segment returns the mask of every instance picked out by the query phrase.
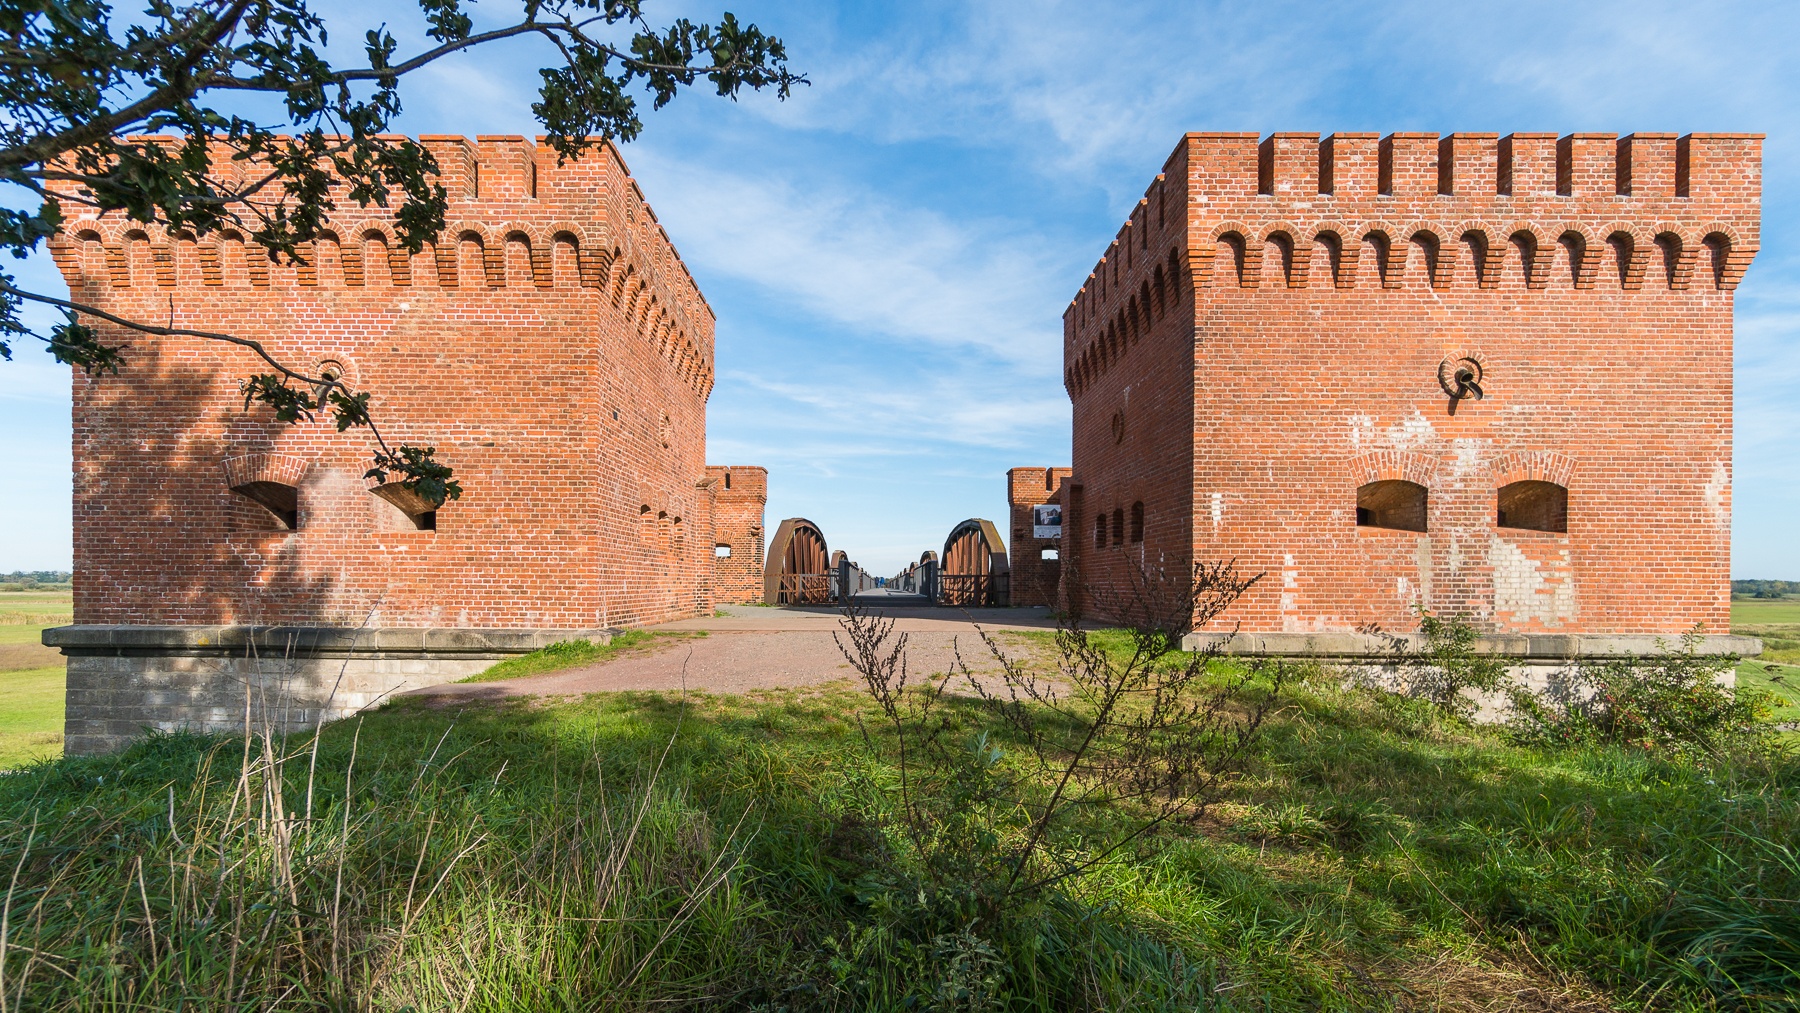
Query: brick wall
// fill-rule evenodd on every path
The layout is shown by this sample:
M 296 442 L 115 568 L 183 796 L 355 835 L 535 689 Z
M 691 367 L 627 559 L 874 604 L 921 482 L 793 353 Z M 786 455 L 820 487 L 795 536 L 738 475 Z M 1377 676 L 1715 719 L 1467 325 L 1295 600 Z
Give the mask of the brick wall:
M 713 383 L 713 313 L 612 146 L 559 166 L 553 150 L 519 137 L 426 137 L 451 198 L 447 228 L 422 253 L 408 256 L 394 238 L 391 216 L 339 196 L 332 237 L 305 251 L 307 263 L 273 264 L 236 234 L 157 236 L 115 219 L 73 221 L 52 249 L 75 298 L 127 317 L 228 332 L 262 341 L 279 357 L 309 370 L 331 363 L 357 388 L 374 392 L 374 412 L 388 439 L 433 446 L 462 482 L 464 497 L 439 508 L 431 531 L 368 490 L 366 434 L 337 434 L 329 421 L 283 427 L 262 408 L 245 411 L 237 383 L 260 368 L 251 353 L 204 339 L 156 338 L 102 327 L 106 339 L 129 343 L 123 372 L 99 379 L 74 375 L 75 614 L 77 623 L 264 624 L 581 628 L 652 622 L 711 610 L 712 494 L 705 486 L 705 404 Z M 260 482 L 297 488 L 297 529 L 288 531 L 271 511 L 232 489 Z
M 714 499 L 714 563 L 713 596 L 716 604 L 744 604 L 760 602 L 764 594 L 764 513 L 767 497 L 767 470 L 757 466 L 709 466 L 707 470 Z M 717 553 L 724 549 L 730 550 L 726 556 Z
M 1033 506 L 1061 502 L 1061 487 L 1072 471 L 1068 468 L 1021 467 L 1007 471 L 1007 486 L 1011 534 L 1010 546 L 1011 598 L 1013 605 L 1051 605 L 1056 603 L 1061 573 L 1061 558 L 1044 558 L 1045 550 L 1060 553 L 1062 539 L 1039 539 L 1034 536 Z
M 1716 633 L 1728 629 L 1732 395 L 1732 292 L 1759 247 L 1760 136 L 1752 135 L 1347 134 L 1192 134 L 1184 137 L 1065 314 L 1065 366 L 1076 426 L 1064 555 L 1100 584 L 1122 580 L 1126 566 L 1188 567 L 1194 559 L 1231 559 L 1266 578 L 1223 620 L 1257 632 L 1411 628 L 1415 606 L 1470 615 L 1495 632 L 1678 633 L 1701 621 Z M 1411 482 L 1425 489 L 1423 532 L 1358 525 L 1358 489 L 1379 482 Z M 1500 489 L 1520 481 L 1566 489 L 1566 531 L 1499 525 Z M 1469 359 L 1487 397 L 1453 402 L 1439 381 Z M 1144 504 L 1143 541 L 1134 540 L 1132 504 Z M 1105 514 L 1104 547 L 1093 526 Z

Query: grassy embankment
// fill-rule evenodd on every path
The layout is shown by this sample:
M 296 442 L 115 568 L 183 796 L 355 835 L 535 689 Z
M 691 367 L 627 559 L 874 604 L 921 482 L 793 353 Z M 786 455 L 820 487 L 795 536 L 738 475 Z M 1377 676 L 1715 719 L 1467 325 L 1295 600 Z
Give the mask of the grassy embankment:
M 61 755 L 64 706 L 64 661 L 60 653 L 39 643 L 42 629 L 71 622 L 71 594 L 66 591 L 0 591 L 0 702 L 0 771 L 34 760 Z
M 1656 1010 L 1793 1009 L 1800 990 L 1800 766 L 1769 751 L 1697 760 L 1610 747 L 1549 751 L 1512 746 L 1501 729 L 1464 727 L 1410 703 L 1324 681 L 1296 686 L 1222 799 L 1200 824 L 1156 831 L 1112 865 L 1007 925 L 949 923 L 923 903 L 904 842 L 891 826 L 894 751 L 864 752 L 864 698 L 844 688 L 737 696 L 614 694 L 577 702 L 518 701 L 451 712 L 408 700 L 325 730 L 314 758 L 304 737 L 264 746 L 187 737 L 159 738 L 114 758 L 65 760 L 0 780 L 0 869 L 20 869 L 4 982 L 15 1008 L 218 1006 L 279 996 L 291 1007 L 396 1009 L 699 1008 L 758 1010 L 1038 1009 L 1361 1010 L 1395 1009 Z M 1119 814 L 1095 812 L 1091 828 L 1100 835 Z

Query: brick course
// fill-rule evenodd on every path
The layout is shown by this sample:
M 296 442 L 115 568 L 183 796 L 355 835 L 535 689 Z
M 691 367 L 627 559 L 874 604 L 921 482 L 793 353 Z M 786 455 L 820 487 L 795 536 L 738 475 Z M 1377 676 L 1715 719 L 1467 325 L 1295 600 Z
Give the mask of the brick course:
M 1702 621 L 1715 633 L 1729 629 L 1733 291 L 1759 247 L 1761 135 L 1437 134 L 1213 134 L 1185 136 L 1065 313 L 1065 382 L 1074 406 L 1073 475 L 1065 484 L 1064 564 L 1103 584 L 1122 581 L 1128 565 L 1185 572 L 1194 559 L 1232 559 L 1265 577 L 1218 625 L 1260 632 L 1346 631 L 1368 623 L 1411 629 L 1415 606 L 1472 616 L 1490 632 L 1679 633 Z M 1498 526 L 1497 490 L 1517 481 L 1551 482 L 1567 490 L 1566 533 Z M 1377 481 L 1410 481 L 1426 488 L 1425 532 L 1358 525 L 1358 487 Z M 1486 399 L 1451 401 L 1439 374 L 1466 358 L 1477 364 Z M 1130 515 L 1142 503 L 1141 541 Z

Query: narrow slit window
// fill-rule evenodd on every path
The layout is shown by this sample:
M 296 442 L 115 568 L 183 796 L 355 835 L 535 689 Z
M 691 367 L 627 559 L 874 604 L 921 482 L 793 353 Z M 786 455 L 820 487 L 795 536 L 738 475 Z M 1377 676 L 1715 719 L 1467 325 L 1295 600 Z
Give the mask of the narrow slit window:
M 1123 545 L 1125 532 L 1124 521 L 1124 513 L 1122 508 L 1115 508 L 1112 515 L 1112 542 L 1117 545 Z
M 1425 487 L 1412 482 L 1401 480 L 1384 480 L 1361 485 L 1357 491 L 1356 520 L 1357 526 L 1421 532 L 1427 531 L 1427 509 L 1428 495 Z
M 1105 515 L 1101 514 L 1095 518 L 1094 535 L 1094 543 L 1096 548 L 1104 548 L 1106 545 L 1107 520 Z
M 1141 543 L 1144 539 L 1144 530 L 1145 514 L 1143 502 L 1136 502 L 1131 506 L 1130 529 L 1130 540 L 1135 543 Z
M 1560 533 L 1567 533 L 1567 490 L 1564 486 L 1544 481 L 1519 481 L 1503 486 L 1498 490 L 1497 525 L 1502 528 L 1533 530 Z

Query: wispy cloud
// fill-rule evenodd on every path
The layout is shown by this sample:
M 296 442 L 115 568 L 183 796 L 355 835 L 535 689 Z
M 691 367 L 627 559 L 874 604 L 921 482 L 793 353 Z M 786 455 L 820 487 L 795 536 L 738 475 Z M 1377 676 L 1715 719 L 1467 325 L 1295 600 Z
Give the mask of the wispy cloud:
M 1036 375 L 1061 375 L 1060 299 L 1052 286 L 1071 254 L 1053 255 L 1005 222 L 955 222 L 934 209 L 894 205 L 871 189 L 830 178 L 807 187 L 766 173 L 733 172 L 641 150 L 633 153 L 634 171 L 651 191 L 685 258 L 705 271 L 747 281 L 797 310 L 844 329 L 847 341 L 889 338 L 952 350 L 972 349 L 1010 369 Z

